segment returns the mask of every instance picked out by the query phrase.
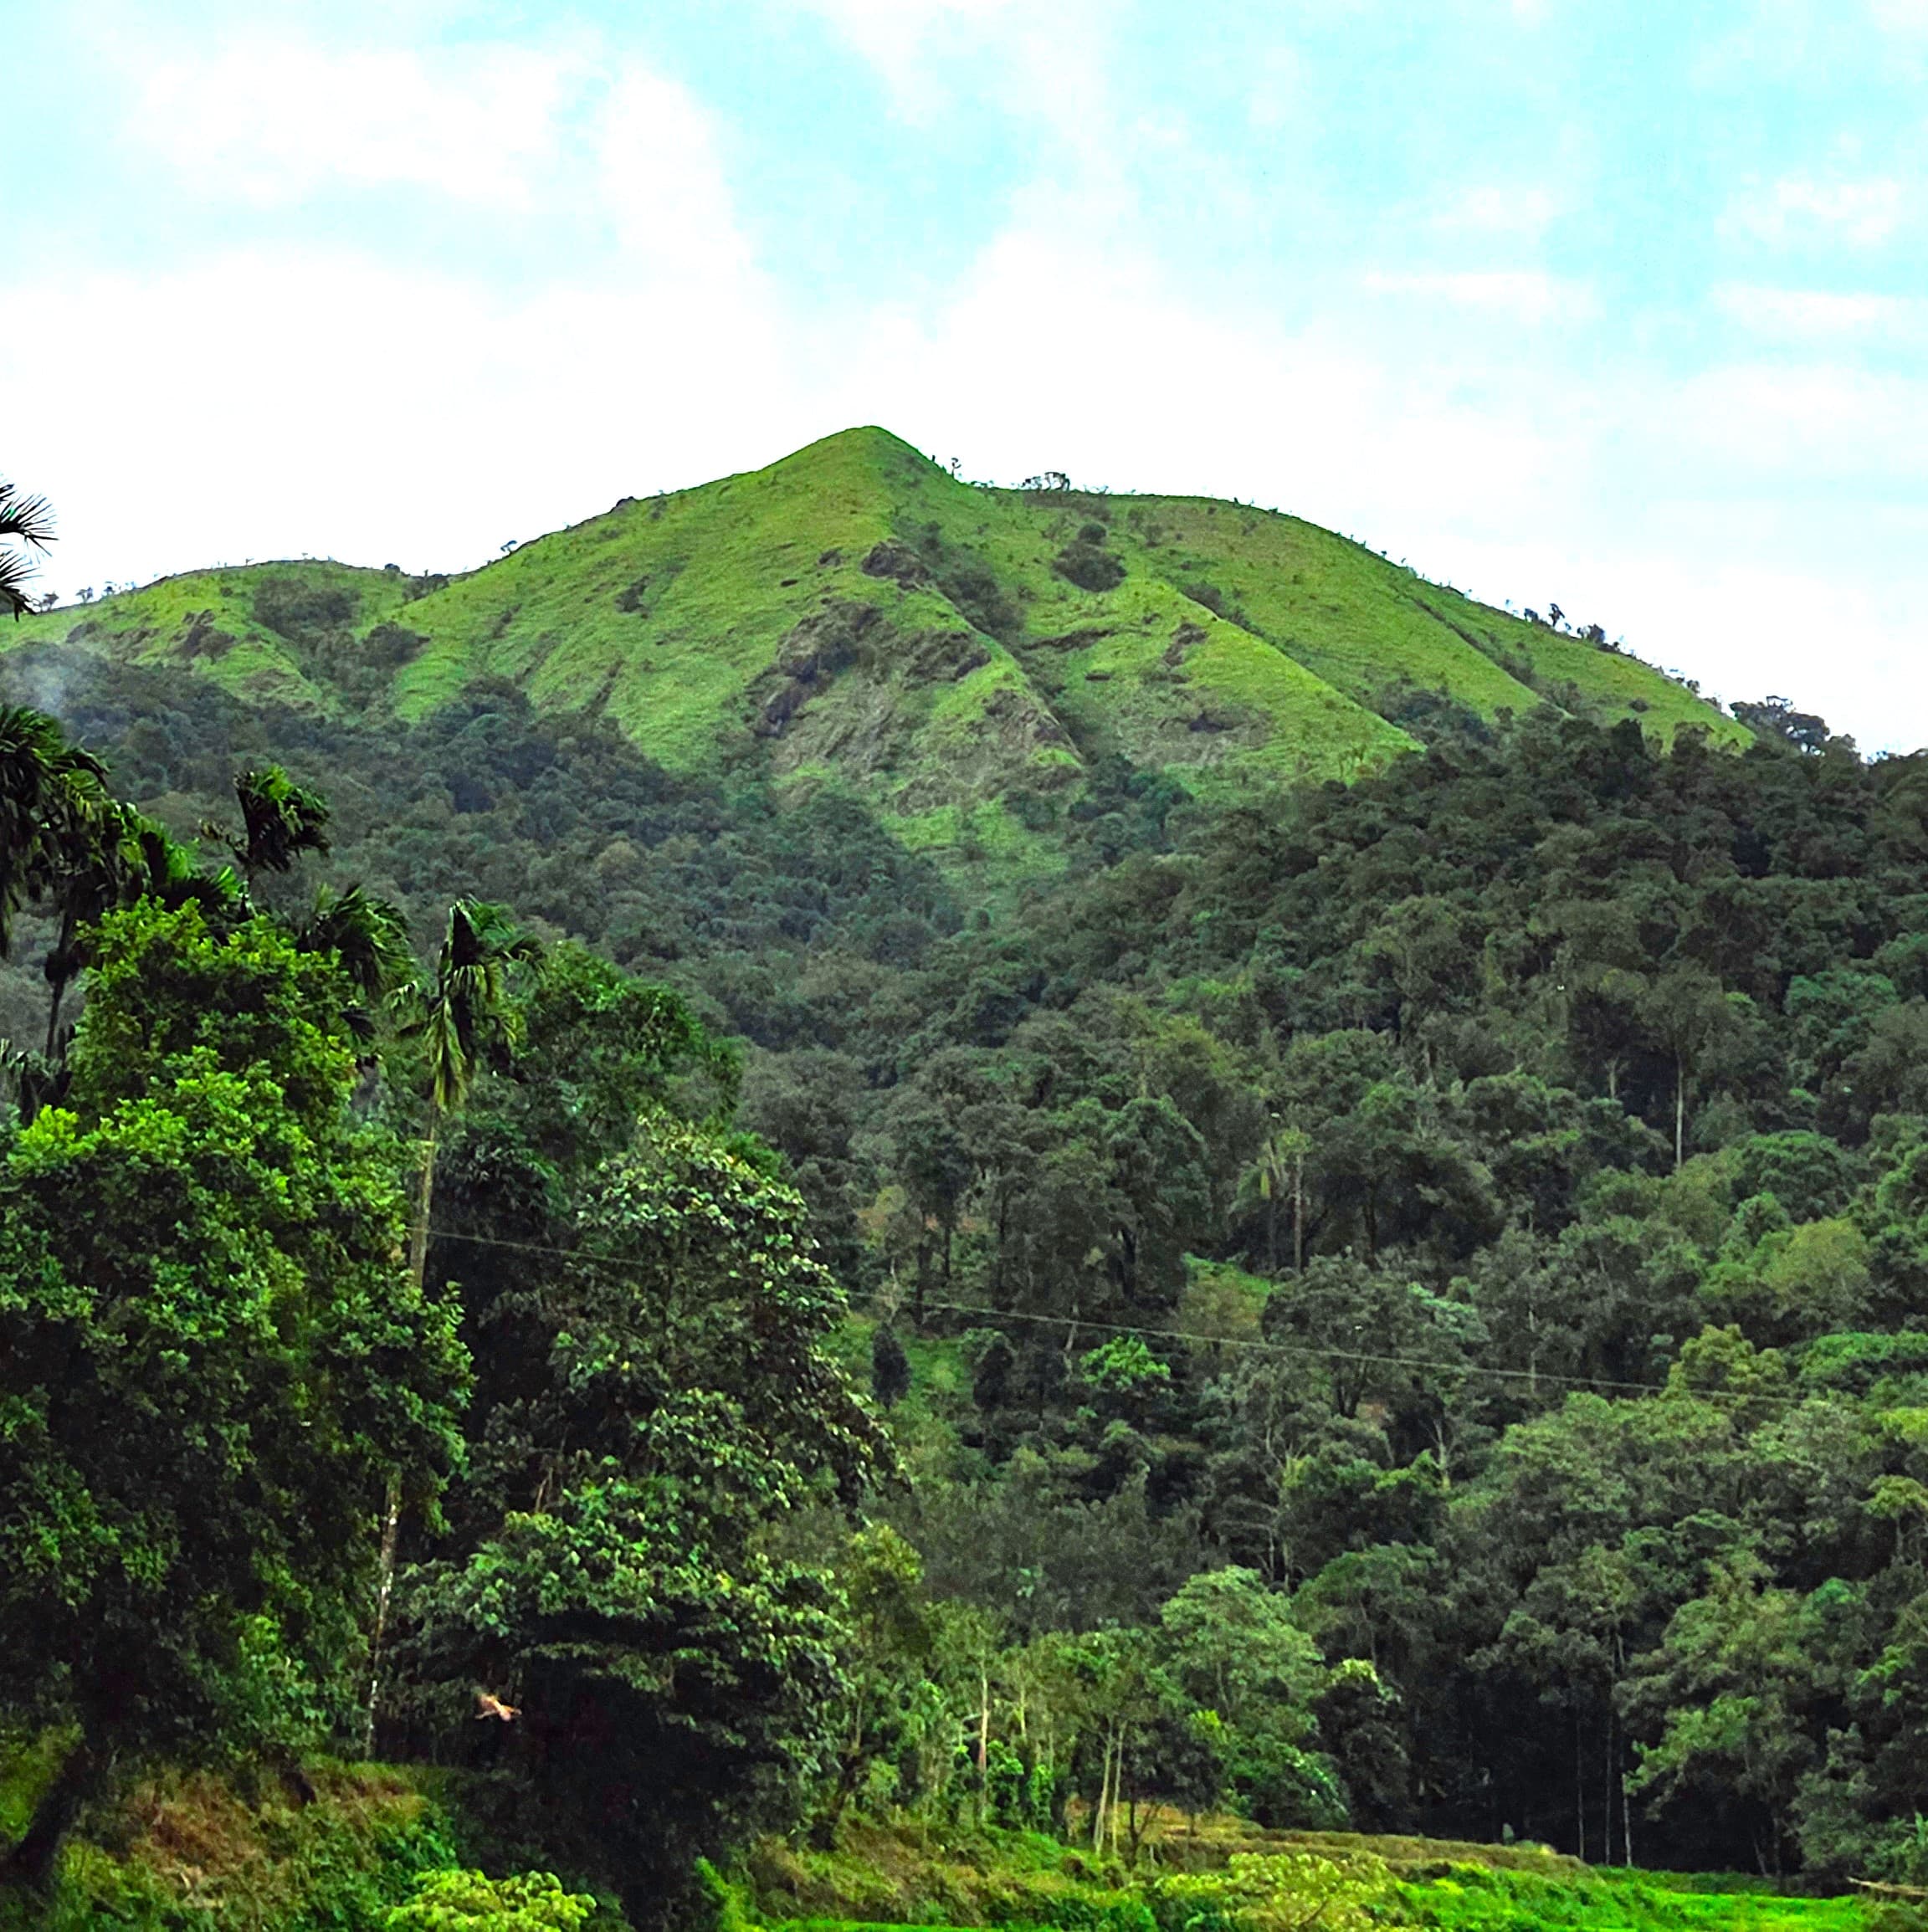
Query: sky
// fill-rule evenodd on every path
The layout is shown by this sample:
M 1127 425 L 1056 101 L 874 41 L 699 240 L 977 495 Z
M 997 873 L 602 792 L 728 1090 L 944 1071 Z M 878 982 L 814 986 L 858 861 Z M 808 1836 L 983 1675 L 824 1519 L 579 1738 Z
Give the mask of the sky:
M 760 465 L 836 428 L 876 422 L 973 478 L 1007 483 L 1053 468 L 1087 485 L 1236 496 L 1330 525 L 1490 602 L 1562 608 L 1726 700 L 1785 694 L 1876 752 L 1928 743 L 1928 0 L 608 0 L 595 4 L 0 0 L 8 71 L 9 238 L 0 259 L 0 474 L 53 499 L 61 532 L 40 582 L 64 594 L 216 562 L 309 554 L 449 571 L 631 496 Z

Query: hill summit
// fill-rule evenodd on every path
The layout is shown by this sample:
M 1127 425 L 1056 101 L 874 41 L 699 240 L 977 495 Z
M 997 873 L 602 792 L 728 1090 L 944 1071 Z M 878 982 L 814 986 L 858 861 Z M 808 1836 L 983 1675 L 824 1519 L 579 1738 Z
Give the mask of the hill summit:
M 453 579 L 305 561 L 192 572 L 10 626 L 6 645 L 64 643 L 131 662 L 192 669 L 250 702 L 332 712 L 384 706 L 416 720 L 485 680 L 512 681 L 540 711 L 604 711 L 641 751 L 674 772 L 757 769 L 782 792 L 831 785 L 858 797 L 909 848 L 1038 864 L 1099 768 L 1166 776 L 1208 797 L 1272 783 L 1356 777 L 1416 747 L 1440 703 L 1490 720 L 1546 703 L 1608 719 L 1636 716 L 1664 739 L 1684 724 L 1743 743 L 1745 730 L 1651 667 L 1588 640 L 1479 604 L 1338 536 L 1288 515 L 1208 498 L 1092 493 L 1068 486 L 999 489 L 961 482 L 883 428 L 832 435 L 761 470 L 618 505 Z

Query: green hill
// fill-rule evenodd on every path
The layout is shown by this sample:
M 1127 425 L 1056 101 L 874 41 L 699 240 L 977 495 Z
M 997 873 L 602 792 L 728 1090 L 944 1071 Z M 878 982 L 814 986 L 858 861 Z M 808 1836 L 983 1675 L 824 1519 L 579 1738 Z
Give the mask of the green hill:
M 1101 761 L 1177 776 L 1191 792 L 1219 798 L 1260 783 L 1356 777 L 1415 747 L 1419 694 L 1439 694 L 1489 720 L 1547 702 L 1610 719 L 1636 715 L 1660 738 L 1690 723 L 1737 744 L 1747 733 L 1644 663 L 1463 598 L 1348 541 L 1291 517 L 1208 499 L 987 489 L 960 482 L 885 430 L 863 428 L 831 437 L 760 471 L 617 506 L 455 580 L 301 561 L 191 573 L 11 626 L 6 646 L 62 642 L 146 665 L 187 666 L 246 700 L 338 713 L 383 706 L 417 721 L 481 680 L 512 680 L 541 711 L 603 710 L 648 756 L 678 774 L 748 766 L 787 792 L 828 785 L 859 797 L 910 848 L 973 853 L 1026 871 L 1053 864 L 1052 828 Z

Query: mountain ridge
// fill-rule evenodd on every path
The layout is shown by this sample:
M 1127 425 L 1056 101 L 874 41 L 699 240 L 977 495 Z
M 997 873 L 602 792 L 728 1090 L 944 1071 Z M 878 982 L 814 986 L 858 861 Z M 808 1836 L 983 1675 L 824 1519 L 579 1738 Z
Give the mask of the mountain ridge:
M 1576 636 L 1481 605 L 1301 519 L 1209 498 L 994 488 L 961 482 L 886 430 L 840 431 L 760 469 L 617 505 L 461 576 L 420 577 L 311 559 L 190 572 L 13 626 L 5 647 L 59 643 L 209 677 L 245 700 L 326 710 L 379 705 L 413 722 L 490 679 L 516 684 L 541 712 L 605 711 L 642 752 L 674 773 L 757 764 L 782 792 L 829 784 L 854 793 L 905 845 L 1035 870 L 1052 864 L 1051 827 L 1077 805 L 1100 765 L 1159 774 L 1219 801 L 1253 787 L 1359 776 L 1422 745 L 1422 696 L 1490 722 L 1547 702 L 1609 719 L 1633 716 L 1662 741 L 1685 725 L 1739 746 L 1748 732 L 1654 668 Z

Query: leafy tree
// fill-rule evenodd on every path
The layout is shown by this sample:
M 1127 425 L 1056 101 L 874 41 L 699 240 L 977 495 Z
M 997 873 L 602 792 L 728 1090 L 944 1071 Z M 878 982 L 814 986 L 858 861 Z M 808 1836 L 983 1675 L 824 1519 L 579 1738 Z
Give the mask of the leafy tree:
M 340 890 L 324 885 L 318 889 L 311 910 L 291 924 L 292 935 L 300 951 L 333 956 L 367 1006 L 376 1010 L 411 976 L 413 961 L 408 947 L 408 927 L 400 910 L 390 902 L 372 894 L 357 884 Z
M 1160 1614 L 1168 1669 L 1194 1703 L 1213 1714 L 1223 1729 L 1218 1749 L 1227 1781 L 1243 1809 L 1263 1824 L 1279 1827 L 1331 1825 L 1345 1822 L 1346 1807 L 1332 1765 L 1314 1749 L 1319 1728 L 1314 1706 L 1332 1683 L 1315 1641 L 1294 1622 L 1289 1598 L 1268 1588 L 1254 1571 L 1233 1567 L 1195 1576 L 1167 1602 Z
M 1295 1273 L 1304 1268 L 1305 1160 L 1312 1145 L 1310 1135 L 1303 1130 L 1274 1123 L 1261 1143 L 1256 1157 L 1240 1179 L 1239 1191 L 1264 1205 L 1266 1222 L 1266 1265 L 1274 1274 L 1279 1268 L 1279 1212 L 1282 1202 L 1290 1202 L 1291 1208 L 1293 1265 Z
M 770 1553 L 765 1533 L 823 1489 L 852 1500 L 889 1462 L 881 1437 L 823 1344 L 844 1306 L 840 1290 L 809 1251 L 799 1198 L 711 1135 L 659 1115 L 645 1121 L 631 1150 L 598 1172 L 576 1217 L 576 1258 L 531 1257 L 514 1339 L 525 1372 L 480 1417 L 470 1475 L 454 1503 L 459 1538 L 425 1566 L 410 1601 L 407 1668 L 431 1695 L 437 1728 L 461 1732 L 472 1683 L 503 1687 L 521 1714 L 506 1741 L 514 1770 L 562 1837 L 594 1839 L 635 1915 L 659 1915 L 687 1881 L 690 1857 L 736 1833 L 792 1817 L 831 1765 L 846 1689 L 842 1602 L 830 1578 Z
M 214 936 L 192 905 L 171 912 L 146 905 L 109 915 L 99 927 L 67 1106 L 45 1109 L 10 1145 L 0 1176 L 0 1408 L 8 1422 L 0 1469 L 0 1644 L 12 1663 L 6 1699 L 18 1718 L 69 1726 L 78 1742 L 7 1869 L 28 1880 L 43 1876 L 76 1802 L 115 1765 L 164 1753 L 192 1757 L 277 1736 L 300 1738 L 331 1717 L 370 1570 L 363 1531 L 393 1470 L 414 1498 L 432 1498 L 450 1461 L 464 1366 L 449 1309 L 423 1297 L 398 1263 L 402 1219 L 394 1144 L 350 1122 L 349 990 L 331 962 L 304 957 L 264 920 Z
M 1675 1801 L 1695 1797 L 1719 1811 L 1738 1806 L 1751 1811 L 1757 1861 L 1763 1870 L 1782 1871 L 1798 1781 L 1815 1752 L 1801 1709 L 1831 1675 L 1814 1647 L 1825 1629 L 1824 1607 L 1768 1584 L 1766 1567 L 1756 1559 L 1738 1555 L 1715 1566 L 1707 1593 L 1680 1607 L 1628 1700 L 1636 1713 L 1659 1714 L 1662 1730 L 1631 1782 L 1635 1790 L 1654 1789 Z
M 12 920 L 25 899 L 43 891 L 69 851 L 88 841 L 105 800 L 103 764 L 91 755 L 69 742 L 57 721 L 42 713 L 20 706 L 0 705 L 0 955 L 12 946 Z
M 520 1015 L 508 1001 L 509 976 L 513 966 L 536 965 L 542 955 L 539 942 L 515 926 L 502 907 L 464 898 L 451 905 L 432 977 L 408 996 L 403 1037 L 420 1040 L 426 1063 L 428 1117 L 414 1225 L 411 1232 L 410 1265 L 418 1281 L 423 1277 L 432 1219 L 437 1148 L 443 1122 L 464 1104 L 479 1070 L 511 1051 L 520 1028 Z
M 838 1822 L 874 1768 L 914 1745 L 929 1721 L 927 1676 L 937 1637 L 937 1621 L 924 1591 L 921 1560 L 916 1550 L 887 1525 L 867 1527 L 854 1536 L 838 1571 L 849 1604 L 848 1691 L 834 1774 L 818 1822 L 818 1836 L 833 1842 Z
M 871 1388 L 876 1402 L 885 1409 L 893 1408 L 909 1391 L 911 1381 L 910 1365 L 900 1339 L 889 1322 L 879 1322 L 873 1330 L 871 1355 Z
M 423 1873 L 417 1880 L 413 1900 L 387 1909 L 382 1919 L 382 1932 L 577 1932 L 592 1920 L 598 1907 L 592 1895 L 568 1893 L 553 1873 L 531 1873 L 498 1880 L 471 1870 L 438 1870 Z

